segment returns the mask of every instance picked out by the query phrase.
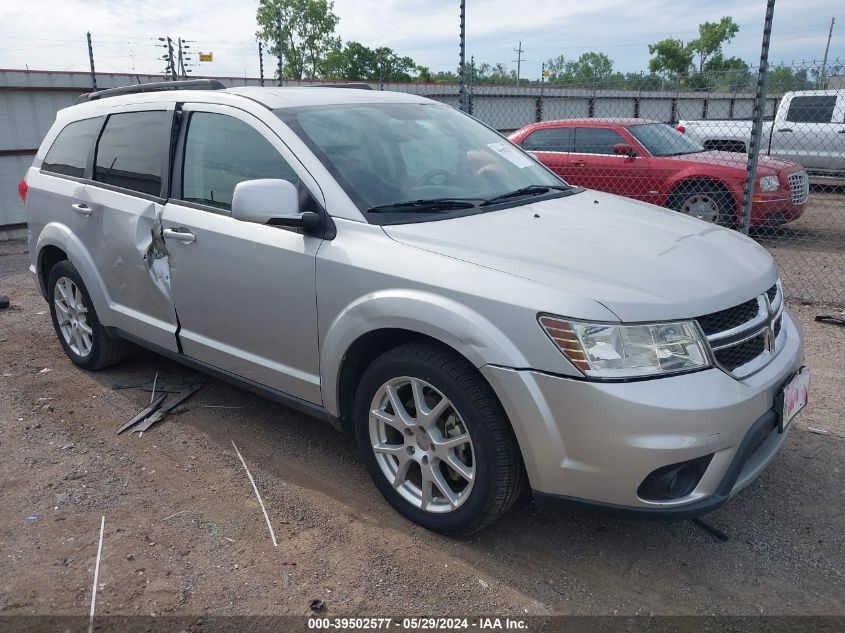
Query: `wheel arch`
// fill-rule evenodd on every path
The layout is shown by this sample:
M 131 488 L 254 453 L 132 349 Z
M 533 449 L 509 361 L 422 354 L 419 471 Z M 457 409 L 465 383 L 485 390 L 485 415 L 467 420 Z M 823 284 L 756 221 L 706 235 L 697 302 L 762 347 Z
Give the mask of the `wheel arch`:
M 680 190 L 684 187 L 693 187 L 701 185 L 712 186 L 717 186 L 730 196 L 733 201 L 735 211 L 738 211 L 742 194 L 728 183 L 717 177 L 698 174 L 687 174 L 670 183 L 667 198 L 667 206 L 674 208 L 673 203 L 684 193 Z
M 57 223 L 46 224 L 39 235 L 36 246 L 37 258 L 37 270 L 39 282 L 43 284 L 46 298 L 50 269 L 60 261 L 67 260 L 79 271 L 101 323 L 106 326 L 111 325 L 110 299 L 104 283 L 92 258 L 81 242 L 68 227 Z
M 344 428 L 348 427 L 349 404 L 358 378 L 369 363 L 387 350 L 407 342 L 424 340 L 445 347 L 460 357 L 477 370 L 486 364 L 497 364 L 507 366 L 525 366 L 527 361 L 514 344 L 496 327 L 481 315 L 463 305 L 428 293 L 407 291 L 389 290 L 366 296 L 341 311 L 321 336 L 320 365 L 323 403 L 328 412 L 339 419 Z

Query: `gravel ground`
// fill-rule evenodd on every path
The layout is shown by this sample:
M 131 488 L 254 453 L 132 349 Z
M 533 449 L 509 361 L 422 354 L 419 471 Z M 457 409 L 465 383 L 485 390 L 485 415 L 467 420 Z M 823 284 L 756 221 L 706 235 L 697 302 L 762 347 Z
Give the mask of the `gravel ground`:
M 844 328 L 813 323 L 813 315 L 833 311 L 822 306 L 791 305 L 808 336 L 808 363 L 814 373 L 809 407 L 798 417 L 780 455 L 757 482 L 705 520 L 731 538 L 722 543 L 691 522 L 633 522 L 582 511 L 540 512 L 525 499 L 493 527 L 469 539 L 450 539 L 426 532 L 401 518 L 378 495 L 349 441 L 317 421 L 213 379 L 175 414 L 140 437 L 113 434 L 115 429 L 147 404 L 150 394 L 137 389 L 112 391 L 114 382 L 192 377 L 196 374 L 156 355 L 140 352 L 120 366 L 92 374 L 73 368 L 56 341 L 44 303 L 28 280 L 25 243 L 0 243 L 0 292 L 11 296 L 13 307 L 0 313 L 0 479 L 2 483 L 0 616 L 43 614 L 84 616 L 88 611 L 101 515 L 106 522 L 97 604 L 97 614 L 248 615 L 306 614 L 313 598 L 323 599 L 327 615 L 352 614 L 843 614 L 845 560 L 842 533 L 845 488 L 842 476 L 845 434 Z M 255 478 L 279 541 L 275 548 L 246 475 L 231 446 L 234 439 Z

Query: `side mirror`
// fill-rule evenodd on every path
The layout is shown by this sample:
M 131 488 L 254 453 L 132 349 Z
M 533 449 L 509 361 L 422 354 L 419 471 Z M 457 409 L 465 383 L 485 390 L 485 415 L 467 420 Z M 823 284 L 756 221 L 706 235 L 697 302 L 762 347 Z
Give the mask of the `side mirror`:
M 619 155 L 624 155 L 632 158 L 637 156 L 636 152 L 632 146 L 628 144 L 622 143 L 618 143 L 613 145 L 613 150 L 614 154 Z
M 234 189 L 231 210 L 232 217 L 242 221 L 263 224 L 312 229 L 320 225 L 320 215 L 309 211 L 299 212 L 299 194 L 295 185 L 284 179 L 256 179 L 239 182 Z

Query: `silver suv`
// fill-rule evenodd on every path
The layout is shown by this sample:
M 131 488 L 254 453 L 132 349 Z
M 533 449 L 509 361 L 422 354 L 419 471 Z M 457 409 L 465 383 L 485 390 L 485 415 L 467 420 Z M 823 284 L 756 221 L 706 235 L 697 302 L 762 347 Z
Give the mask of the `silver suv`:
M 655 516 L 682 517 L 713 509 L 755 479 L 783 444 L 789 422 L 807 400 L 802 335 L 785 308 L 776 266 L 768 252 L 741 234 L 643 203 L 568 185 L 492 129 L 447 105 L 408 94 L 337 88 L 199 89 L 164 89 L 104 91 L 60 112 L 20 187 L 28 216 L 32 276 L 48 301 L 59 342 L 75 365 L 94 371 L 120 361 L 130 341 L 330 422 L 356 437 L 370 473 L 381 493 L 402 515 L 434 531 L 463 534 L 482 528 L 504 513 L 529 486 L 536 500 L 567 500 Z

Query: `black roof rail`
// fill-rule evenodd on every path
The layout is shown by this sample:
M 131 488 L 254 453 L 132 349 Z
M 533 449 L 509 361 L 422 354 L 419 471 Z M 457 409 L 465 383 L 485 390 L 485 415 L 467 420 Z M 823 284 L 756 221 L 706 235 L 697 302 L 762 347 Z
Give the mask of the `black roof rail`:
M 310 84 L 303 87 L 335 88 L 346 88 L 353 89 L 372 90 L 372 88 L 369 84 L 361 82 L 351 82 L 347 83 L 340 83 L 318 84 Z
M 212 79 L 194 79 L 190 80 L 170 81 L 144 83 L 101 90 L 81 95 L 77 99 L 76 103 L 81 103 L 116 96 L 148 92 L 179 90 L 218 90 L 227 88 L 220 81 Z

